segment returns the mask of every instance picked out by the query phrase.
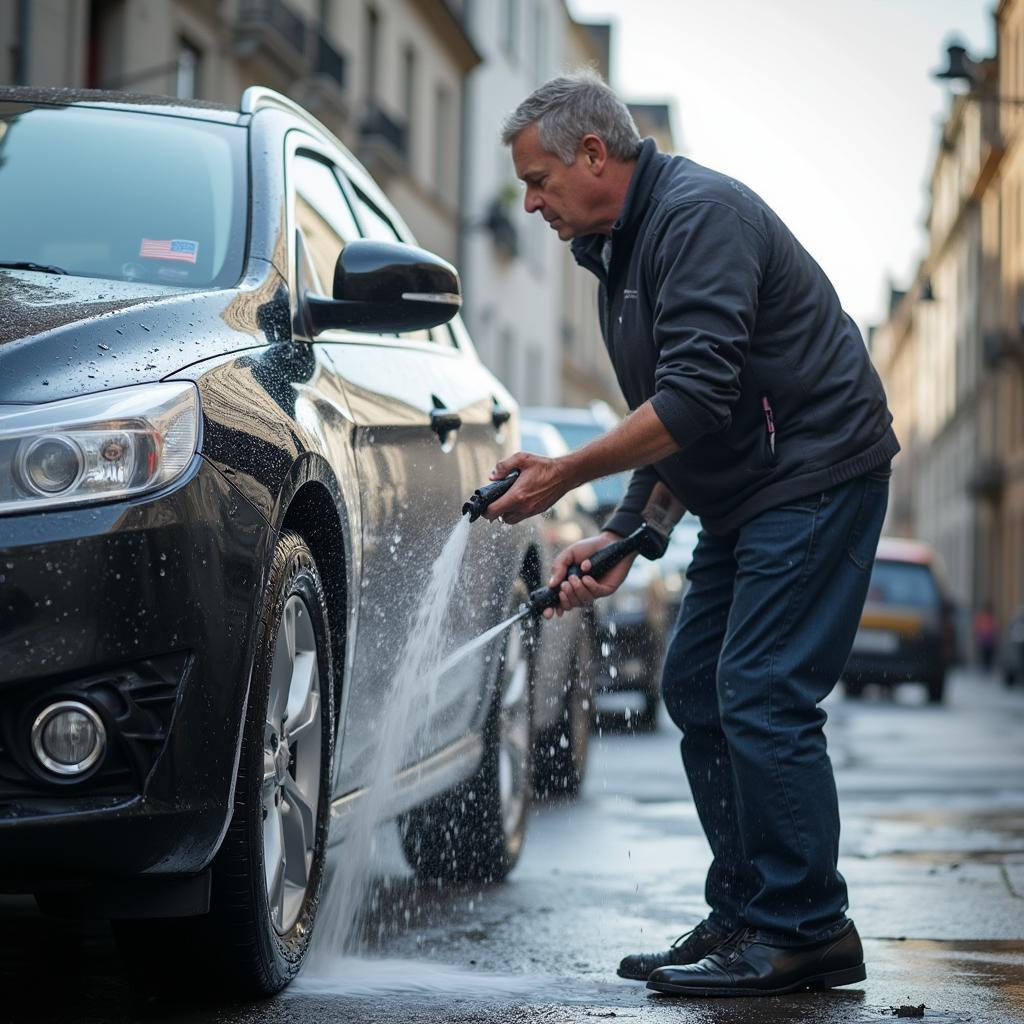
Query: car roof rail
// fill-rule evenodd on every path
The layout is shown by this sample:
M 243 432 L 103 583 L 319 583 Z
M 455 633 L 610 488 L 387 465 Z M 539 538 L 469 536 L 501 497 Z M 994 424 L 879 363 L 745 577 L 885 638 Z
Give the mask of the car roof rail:
M 275 109 L 287 112 L 297 117 L 347 152 L 346 148 L 330 130 L 300 105 L 286 96 L 268 87 L 255 85 L 247 87 L 244 91 L 239 109 L 242 114 L 253 114 L 262 109 Z

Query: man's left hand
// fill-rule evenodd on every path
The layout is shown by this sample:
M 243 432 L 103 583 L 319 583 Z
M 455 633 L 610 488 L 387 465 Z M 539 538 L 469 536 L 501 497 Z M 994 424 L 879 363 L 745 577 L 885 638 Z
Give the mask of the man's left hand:
M 519 469 L 520 475 L 508 492 L 486 509 L 482 515 L 492 521 L 501 518 L 505 523 L 515 524 L 548 509 L 574 486 L 562 459 L 553 459 L 525 452 L 518 452 L 497 464 L 489 476 L 493 480 L 505 478 L 511 471 Z

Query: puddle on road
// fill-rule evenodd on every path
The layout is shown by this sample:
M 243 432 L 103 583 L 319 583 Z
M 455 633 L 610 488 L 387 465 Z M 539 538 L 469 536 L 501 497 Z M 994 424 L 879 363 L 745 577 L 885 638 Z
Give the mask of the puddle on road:
M 447 999 L 469 998 L 476 1000 L 491 1000 L 533 994 L 550 983 L 550 979 L 534 975 L 504 975 L 472 970 L 429 961 L 397 959 L 373 960 L 355 957 L 344 957 L 335 961 L 331 975 L 301 976 L 286 990 L 286 996 L 325 995 L 364 999 L 382 996 L 442 996 Z

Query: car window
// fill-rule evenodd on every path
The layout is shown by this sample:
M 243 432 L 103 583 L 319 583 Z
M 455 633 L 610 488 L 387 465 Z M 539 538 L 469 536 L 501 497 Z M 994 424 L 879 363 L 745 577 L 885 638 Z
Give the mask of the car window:
M 350 183 L 364 236 L 370 239 L 389 242 L 405 242 L 387 215 L 368 197 L 356 186 Z M 448 347 L 455 347 L 453 335 L 445 324 L 440 327 L 407 332 L 400 335 L 403 339 L 433 342 Z
M 244 262 L 247 204 L 245 129 L 193 119 L 71 106 L 39 106 L 0 104 L 0 208 L 3 212 L 0 233 L 0 262 L 29 262 L 57 268 L 76 276 L 159 283 L 190 288 L 227 287 L 240 279 Z
M 359 238 L 359 231 L 351 210 L 331 167 L 326 163 L 308 154 L 298 153 L 292 162 L 292 175 L 295 194 L 295 223 L 303 238 L 306 250 L 317 278 L 319 293 L 329 296 L 333 294 L 334 269 L 338 256 L 347 242 Z
M 923 609 L 936 607 L 939 602 L 939 595 L 930 570 L 927 566 L 914 563 L 878 559 L 874 564 L 867 600 L 872 603 Z

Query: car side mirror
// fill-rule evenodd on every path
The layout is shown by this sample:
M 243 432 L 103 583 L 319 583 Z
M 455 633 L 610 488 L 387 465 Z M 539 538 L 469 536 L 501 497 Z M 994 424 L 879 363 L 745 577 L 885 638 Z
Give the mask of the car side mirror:
M 359 331 L 397 333 L 434 327 L 451 320 L 461 306 L 459 277 L 454 267 L 436 255 L 411 245 L 371 240 L 357 240 L 347 244 L 338 256 L 335 268 L 332 298 L 306 293 L 304 300 L 312 336 L 331 329 L 350 329 Z

